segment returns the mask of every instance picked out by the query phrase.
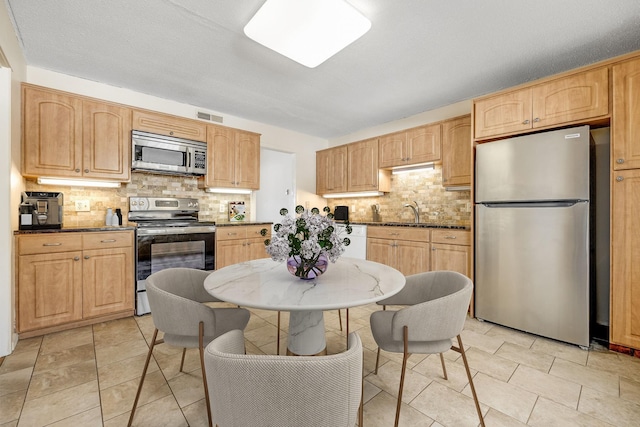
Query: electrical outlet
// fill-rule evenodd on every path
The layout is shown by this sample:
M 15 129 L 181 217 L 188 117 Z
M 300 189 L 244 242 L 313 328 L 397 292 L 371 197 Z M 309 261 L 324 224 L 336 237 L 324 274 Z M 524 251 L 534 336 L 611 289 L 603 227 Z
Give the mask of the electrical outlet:
M 351 212 L 354 213 L 355 213 L 356 210 L 355 205 L 351 205 Z
M 224 203 L 220 203 L 219 210 L 220 213 L 222 213 L 226 212 L 226 207 Z
M 79 200 L 75 201 L 75 210 L 78 212 L 89 212 L 90 210 L 90 204 L 89 200 Z

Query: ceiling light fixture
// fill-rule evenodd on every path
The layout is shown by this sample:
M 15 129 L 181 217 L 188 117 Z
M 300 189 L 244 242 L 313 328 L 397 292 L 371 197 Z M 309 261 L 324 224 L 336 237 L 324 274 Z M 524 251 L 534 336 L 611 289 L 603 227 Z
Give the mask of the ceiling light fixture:
M 90 180 L 68 179 L 54 178 L 42 177 L 37 178 L 37 183 L 43 185 L 55 185 L 66 186 L 89 187 L 116 188 L 120 187 L 120 182 Z
M 343 0 L 267 0 L 245 27 L 243 32 L 251 39 L 309 68 L 314 68 L 365 34 L 371 28 L 371 22 L 351 5 Z

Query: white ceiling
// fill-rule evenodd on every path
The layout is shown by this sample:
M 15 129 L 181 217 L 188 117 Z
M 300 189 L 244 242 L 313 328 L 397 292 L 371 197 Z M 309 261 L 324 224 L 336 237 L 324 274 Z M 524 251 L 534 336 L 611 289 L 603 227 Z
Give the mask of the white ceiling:
M 373 22 L 369 33 L 315 69 L 306 68 L 244 37 L 243 28 L 265 0 L 6 0 L 28 64 L 193 105 L 216 112 L 270 124 L 324 138 L 337 137 L 614 56 L 640 49 L 640 0 L 348 0 Z

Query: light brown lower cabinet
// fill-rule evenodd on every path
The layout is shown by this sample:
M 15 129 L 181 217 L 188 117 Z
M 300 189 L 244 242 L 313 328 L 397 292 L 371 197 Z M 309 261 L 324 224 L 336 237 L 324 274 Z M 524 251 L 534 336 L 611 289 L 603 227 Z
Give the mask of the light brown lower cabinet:
M 17 236 L 18 259 L 17 278 L 17 330 L 23 338 L 69 328 L 132 315 L 134 310 L 134 243 L 133 230 L 108 232 L 81 232 L 29 234 Z
M 388 265 L 398 270 L 406 276 L 430 270 L 430 229 L 411 227 L 379 226 L 369 226 L 367 232 L 367 259 L 373 261 Z
M 471 261 L 470 230 L 444 229 L 433 229 L 431 237 L 431 270 L 448 270 L 455 271 L 470 277 Z
M 612 198 L 611 273 L 610 306 L 610 343 L 640 350 L 640 213 L 640 169 L 634 169 L 623 171 L 613 171 Z
M 271 234 L 271 224 L 263 225 L 246 225 L 218 226 L 216 233 L 216 270 L 229 265 L 261 258 L 269 257 L 265 248 L 264 241 L 270 238 Z M 267 236 L 261 236 L 261 230 L 267 228 Z

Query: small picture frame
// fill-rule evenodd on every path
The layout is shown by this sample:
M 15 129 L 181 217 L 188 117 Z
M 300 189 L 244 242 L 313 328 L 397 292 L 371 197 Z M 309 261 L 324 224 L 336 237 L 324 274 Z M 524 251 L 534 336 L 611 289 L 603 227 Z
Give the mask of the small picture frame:
M 229 202 L 229 222 L 241 222 L 246 220 L 245 202 L 244 201 L 239 201 L 235 202 Z

